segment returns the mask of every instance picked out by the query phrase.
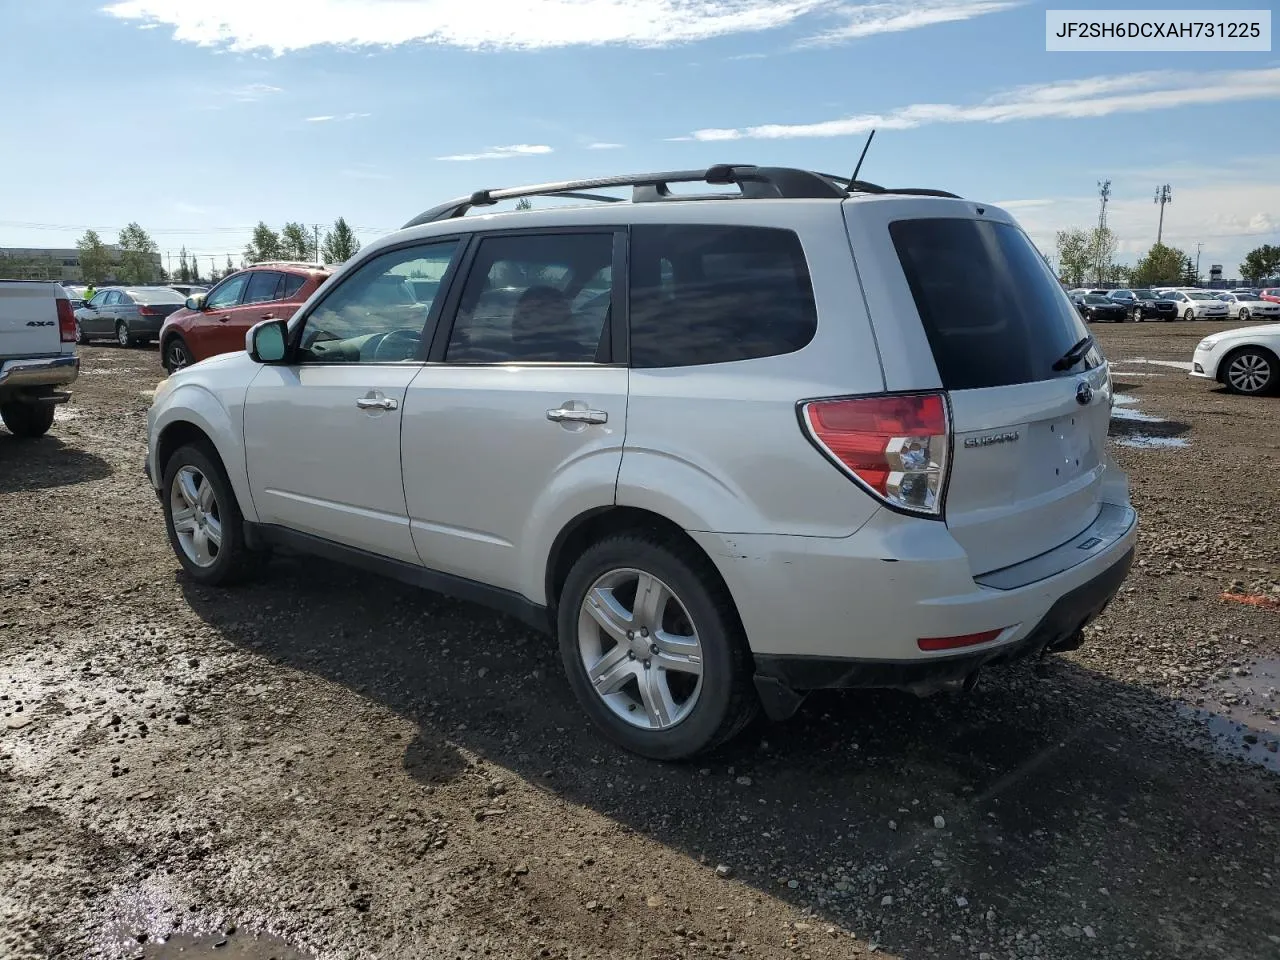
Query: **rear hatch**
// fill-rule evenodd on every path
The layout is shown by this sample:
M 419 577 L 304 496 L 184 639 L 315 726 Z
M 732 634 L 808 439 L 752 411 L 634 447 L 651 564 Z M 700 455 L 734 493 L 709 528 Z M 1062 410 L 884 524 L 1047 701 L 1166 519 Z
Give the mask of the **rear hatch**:
M 49 282 L 0 280 L 0 358 L 55 355 L 62 351 L 57 310 L 57 296 L 65 296 L 60 286 Z
M 1035 245 L 1007 214 L 992 207 L 942 198 L 879 198 L 845 201 L 846 221 L 880 350 L 889 391 L 944 390 L 949 398 L 952 440 L 943 513 L 948 528 L 967 553 L 974 576 L 1015 564 L 1057 547 L 1086 529 L 1100 512 L 1112 391 L 1105 361 L 1095 345 L 1070 365 L 1060 361 L 1090 335 L 1087 327 Z

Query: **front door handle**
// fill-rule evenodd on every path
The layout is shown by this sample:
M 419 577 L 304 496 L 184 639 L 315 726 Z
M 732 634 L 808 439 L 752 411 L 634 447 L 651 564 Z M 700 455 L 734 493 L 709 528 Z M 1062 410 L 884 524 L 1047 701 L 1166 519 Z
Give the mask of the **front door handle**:
M 218 322 L 225 322 L 232 318 L 230 314 L 227 314 L 216 317 Z
M 366 410 L 374 409 L 389 410 L 394 410 L 398 408 L 398 403 L 396 399 L 387 397 L 379 397 L 365 396 L 356 399 L 356 406 L 361 409 Z
M 547 419 L 554 422 L 571 422 L 593 424 L 602 424 L 607 422 L 608 418 L 607 412 L 598 410 L 563 407 L 546 410 Z

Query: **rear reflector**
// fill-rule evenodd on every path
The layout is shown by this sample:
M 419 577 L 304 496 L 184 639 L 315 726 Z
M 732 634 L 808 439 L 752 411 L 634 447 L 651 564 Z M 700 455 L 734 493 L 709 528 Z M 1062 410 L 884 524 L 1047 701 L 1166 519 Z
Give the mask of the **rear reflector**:
M 1006 629 L 1002 628 L 978 633 L 949 637 L 920 638 L 917 642 L 919 648 L 923 651 L 937 651 L 971 646 L 985 643 L 995 639 Z
M 60 337 L 60 342 L 75 342 L 77 338 L 74 312 L 68 299 L 60 298 L 56 300 L 56 310 L 58 321 Z
M 802 405 L 802 420 L 811 438 L 833 461 L 890 506 L 903 510 L 936 517 L 941 514 L 949 456 L 950 432 L 946 400 L 942 393 L 920 394 L 810 401 Z

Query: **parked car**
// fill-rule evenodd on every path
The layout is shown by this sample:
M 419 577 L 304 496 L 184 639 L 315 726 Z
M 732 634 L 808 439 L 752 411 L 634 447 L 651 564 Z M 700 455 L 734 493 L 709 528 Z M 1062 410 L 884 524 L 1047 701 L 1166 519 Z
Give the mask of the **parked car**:
M 1173 302 L 1180 316 L 1185 320 L 1224 319 L 1228 316 L 1227 304 L 1209 293 L 1197 290 L 1169 290 L 1163 294 Z
M 257 264 L 229 275 L 208 292 L 187 298 L 184 307 L 169 317 L 160 333 L 160 361 L 170 373 L 211 356 L 244 350 L 247 330 L 260 320 L 276 318 L 288 320 L 331 274 L 331 268 L 303 263 L 282 262 Z
M 1129 310 L 1126 306 L 1116 302 L 1103 295 L 1093 294 L 1085 294 L 1074 299 L 1080 314 L 1089 322 L 1123 322 L 1129 314 Z
M 86 304 L 85 295 L 87 287 L 75 285 L 62 284 L 63 289 L 66 293 L 73 310 L 78 309 Z
M 195 583 L 214 585 L 254 576 L 271 545 L 302 549 L 505 610 L 558 637 L 563 666 L 587 717 L 623 747 L 657 759 L 690 756 L 735 736 L 761 705 L 775 719 L 793 714 L 808 689 L 891 687 L 925 694 L 966 685 L 989 663 L 1075 647 L 1127 575 L 1137 531 L 1126 478 L 1107 454 L 1113 384 L 1106 359 L 1032 242 L 1008 212 L 937 191 L 867 191 L 807 170 L 719 165 L 710 169 L 479 192 L 427 211 L 347 262 L 292 318 L 256 322 L 241 352 L 179 370 L 158 387 L 148 417 L 148 470 L 177 560 Z M 474 203 L 632 185 L 634 201 L 465 217 Z M 670 199 L 669 183 L 735 184 L 745 199 Z
M 182 307 L 184 300 L 181 294 L 165 286 L 120 286 L 100 289 L 91 301 L 75 312 L 77 341 L 85 345 L 95 339 L 113 339 L 121 346 L 134 346 L 157 339 L 165 318 Z
M 1233 392 L 1248 395 L 1260 395 L 1274 393 L 1280 390 L 1280 324 L 1267 324 L 1216 332 L 1200 341 L 1193 354 L 1191 376 L 1218 381 Z
M 202 293 L 207 293 L 210 288 L 202 284 L 180 283 L 170 283 L 169 287 L 181 293 L 185 296 L 191 296 Z
M 0 418 L 11 433 L 17 437 L 32 438 L 44 435 L 52 426 L 56 406 L 70 399 L 70 393 L 64 388 L 78 378 L 79 360 L 75 352 L 75 322 L 69 299 L 61 285 L 47 281 L 0 280 Z
M 1219 299 L 1227 304 L 1229 316 L 1234 319 L 1247 320 L 1251 318 L 1260 319 L 1280 319 L 1280 302 L 1266 301 L 1253 294 L 1228 293 L 1219 295 Z
M 1280 303 L 1280 287 L 1263 288 L 1259 292 L 1260 299 L 1267 301 Z
M 1148 319 L 1169 321 L 1177 318 L 1177 308 L 1173 301 L 1159 295 L 1155 291 L 1144 288 L 1135 289 L 1118 289 L 1107 292 L 1108 298 L 1126 308 L 1130 319 L 1135 321 Z

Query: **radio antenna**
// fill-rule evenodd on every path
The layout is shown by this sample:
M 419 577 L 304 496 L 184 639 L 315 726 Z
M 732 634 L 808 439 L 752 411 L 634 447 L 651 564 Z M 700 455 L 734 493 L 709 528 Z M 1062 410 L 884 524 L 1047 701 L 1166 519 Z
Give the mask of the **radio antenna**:
M 862 150 L 858 161 L 850 181 L 851 185 L 857 181 L 860 170 L 870 145 L 875 135 L 875 129 L 873 128 L 870 133 L 866 142 Z

